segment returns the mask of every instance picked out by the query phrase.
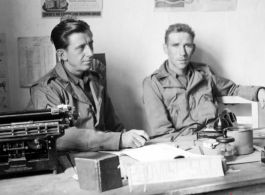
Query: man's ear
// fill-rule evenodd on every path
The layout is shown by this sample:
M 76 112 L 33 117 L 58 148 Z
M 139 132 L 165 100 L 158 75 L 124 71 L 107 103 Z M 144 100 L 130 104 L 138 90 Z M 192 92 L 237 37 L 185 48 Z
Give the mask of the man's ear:
M 68 58 L 67 57 L 66 51 L 63 49 L 59 49 L 56 51 L 59 61 L 63 60 L 66 61 L 67 61 Z
M 164 43 L 163 47 L 165 54 L 167 54 L 168 56 L 168 52 L 167 45 L 168 44 Z

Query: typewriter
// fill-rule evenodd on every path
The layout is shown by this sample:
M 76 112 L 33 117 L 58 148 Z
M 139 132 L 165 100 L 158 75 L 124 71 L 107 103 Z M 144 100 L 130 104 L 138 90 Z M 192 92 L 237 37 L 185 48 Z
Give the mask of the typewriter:
M 57 159 L 56 140 L 64 134 L 65 128 L 72 126 L 73 120 L 76 117 L 74 108 L 67 105 L 60 105 L 60 106 L 47 109 L 27 111 L 10 112 L 0 113 L 0 176 L 11 174 L 47 170 L 52 170 L 55 175 L 57 172 Z

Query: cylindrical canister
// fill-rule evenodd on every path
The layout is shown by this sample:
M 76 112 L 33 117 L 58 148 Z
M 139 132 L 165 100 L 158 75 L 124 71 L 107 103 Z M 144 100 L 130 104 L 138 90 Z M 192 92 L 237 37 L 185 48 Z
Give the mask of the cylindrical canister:
M 243 155 L 252 153 L 254 151 L 253 146 L 253 132 L 251 128 L 246 126 L 237 126 L 235 127 L 228 127 L 226 128 L 228 137 L 229 136 L 234 137 L 235 141 L 232 143 L 230 143 L 234 146 L 235 154 L 239 155 Z

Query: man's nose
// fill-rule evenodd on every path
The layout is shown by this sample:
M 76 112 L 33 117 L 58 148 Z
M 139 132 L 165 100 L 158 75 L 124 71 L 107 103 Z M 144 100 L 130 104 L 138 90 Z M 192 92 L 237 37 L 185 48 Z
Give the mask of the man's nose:
M 186 51 L 184 46 L 180 46 L 179 49 L 180 56 L 181 55 L 186 55 Z
M 86 55 L 90 57 L 92 57 L 94 55 L 93 50 L 89 45 L 86 45 L 85 50 Z

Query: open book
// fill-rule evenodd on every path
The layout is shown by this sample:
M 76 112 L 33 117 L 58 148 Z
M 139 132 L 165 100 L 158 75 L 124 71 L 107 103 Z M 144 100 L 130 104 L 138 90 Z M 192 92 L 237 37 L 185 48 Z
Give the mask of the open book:
M 120 156 L 123 155 L 127 155 L 141 162 L 155 161 L 166 160 L 170 160 L 180 158 L 186 158 L 203 157 L 202 155 L 196 154 L 191 153 L 167 144 L 152 144 L 154 145 L 149 145 L 134 149 L 124 149 L 118 152 L 108 151 L 99 151 L 101 152 L 105 152 L 115 154 Z

